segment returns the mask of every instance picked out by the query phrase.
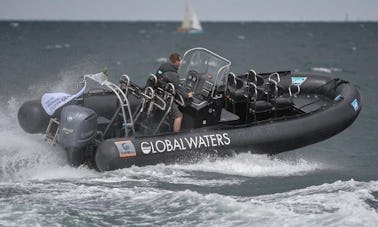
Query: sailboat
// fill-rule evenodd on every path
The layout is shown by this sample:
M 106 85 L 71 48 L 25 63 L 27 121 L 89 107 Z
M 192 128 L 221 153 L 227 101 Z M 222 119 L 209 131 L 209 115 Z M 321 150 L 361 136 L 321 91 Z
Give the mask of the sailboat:
M 187 2 L 186 1 L 186 5 L 183 20 L 181 26 L 177 28 L 178 32 L 194 34 L 192 33 L 202 33 L 203 31 L 203 29 L 200 22 L 198 17 L 196 13 L 191 9 L 190 8 Z

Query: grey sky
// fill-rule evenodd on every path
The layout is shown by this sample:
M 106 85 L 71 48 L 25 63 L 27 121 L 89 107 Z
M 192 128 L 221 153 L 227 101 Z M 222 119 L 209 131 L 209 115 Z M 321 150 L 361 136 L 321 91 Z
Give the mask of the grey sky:
M 378 0 L 188 0 L 190 6 L 195 10 L 202 21 L 343 21 L 347 19 L 353 21 L 378 21 Z M 185 4 L 185 0 L 0 0 L 0 20 L 134 20 L 152 20 L 175 21 L 181 20 L 183 13 Z

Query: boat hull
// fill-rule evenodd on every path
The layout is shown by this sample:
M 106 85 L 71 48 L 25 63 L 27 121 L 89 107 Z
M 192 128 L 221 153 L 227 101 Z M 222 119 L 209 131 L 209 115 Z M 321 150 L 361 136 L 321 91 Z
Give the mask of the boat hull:
M 352 85 L 345 81 L 324 76 L 308 74 L 282 74 L 279 88 L 287 91 L 294 81 L 301 81 L 300 90 L 297 96 L 292 96 L 295 108 L 299 109 L 298 114 L 275 116 L 278 110 L 271 111 L 271 117 L 264 120 L 253 120 L 241 122 L 244 116 L 240 116 L 240 122 L 234 121 L 215 123 L 209 126 L 193 126 L 188 129 L 188 123 L 181 133 L 152 133 L 139 136 L 126 137 L 113 132 L 111 127 L 108 134 L 99 134 L 84 141 L 82 137 L 77 138 L 80 143 L 71 145 L 59 136 L 57 142 L 64 147 L 72 165 L 79 165 L 83 163 L 93 163 L 96 168 L 101 171 L 113 170 L 134 165 L 138 166 L 151 165 L 162 163 L 185 162 L 197 161 L 203 158 L 228 156 L 236 153 L 247 152 L 263 154 L 276 154 L 309 145 L 329 138 L 342 131 L 354 122 L 361 110 L 361 97 L 357 89 Z M 87 135 L 88 128 L 97 128 L 97 131 L 104 131 L 106 127 L 99 120 L 103 118 L 111 119 L 114 112 L 118 107 L 115 96 L 110 93 L 86 94 L 85 99 L 72 103 L 83 108 L 72 108 L 83 110 L 88 109 L 92 110 L 99 116 L 96 123 L 80 126 L 81 120 L 72 127 L 62 119 L 59 132 L 68 132 L 66 128 L 73 128 L 78 135 Z M 47 116 L 42 109 L 39 99 L 27 102 L 19 109 L 18 118 L 20 126 L 29 133 L 44 133 L 50 118 L 61 118 L 62 109 L 57 110 L 54 116 Z M 139 100 L 130 95 L 130 105 L 134 110 L 139 104 Z M 121 128 L 121 124 L 112 124 L 114 129 Z M 79 111 L 72 111 L 73 117 Z M 193 119 L 203 117 L 196 115 Z M 204 120 L 198 119 L 201 124 Z M 228 107 L 224 106 L 223 110 Z
M 97 149 L 95 161 L 99 170 L 104 171 L 128 167 L 133 165 L 140 166 L 164 163 L 196 161 L 204 157 L 225 156 L 243 152 L 274 154 L 291 150 L 319 142 L 333 136 L 342 131 L 354 122 L 361 109 L 361 96 L 354 86 L 347 83 L 340 83 L 329 97 L 343 97 L 328 103 L 333 106 L 298 117 L 285 118 L 241 125 L 220 125 L 192 130 L 175 134 L 171 133 L 160 135 L 144 137 L 110 139 L 103 141 Z M 300 74 L 307 77 L 307 81 L 304 85 L 301 92 L 310 94 L 314 87 L 318 87 L 328 83 L 331 79 L 327 77 Z

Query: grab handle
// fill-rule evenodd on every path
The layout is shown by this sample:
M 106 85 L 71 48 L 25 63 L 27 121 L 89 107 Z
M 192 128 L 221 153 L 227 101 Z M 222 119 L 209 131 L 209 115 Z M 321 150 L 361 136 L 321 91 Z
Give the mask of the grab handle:
M 291 84 L 289 87 L 289 91 L 290 97 L 293 96 L 297 96 L 300 92 L 300 85 L 298 84 Z M 292 87 L 296 87 L 297 89 L 297 90 L 293 95 L 292 88 Z
M 270 74 L 268 78 L 269 81 L 274 81 L 277 85 L 280 81 L 280 77 L 278 73 L 276 72 L 271 74 Z M 276 79 L 275 81 L 274 77 L 275 75 Z

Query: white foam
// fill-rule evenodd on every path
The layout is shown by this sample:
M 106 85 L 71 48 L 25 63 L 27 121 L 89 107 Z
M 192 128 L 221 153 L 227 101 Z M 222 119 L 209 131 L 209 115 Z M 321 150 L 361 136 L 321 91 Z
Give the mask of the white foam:
M 154 60 L 158 63 L 164 63 L 168 61 L 169 60 L 165 57 L 161 57 Z
M 20 24 L 17 22 L 12 22 L 8 24 L 13 28 L 18 28 Z
M 141 29 L 137 32 L 140 34 L 146 34 L 147 32 L 147 30 L 145 29 Z
M 95 171 L 95 170 L 88 169 L 88 167 L 84 166 L 77 167 L 72 167 L 68 165 L 50 165 L 46 166 L 38 166 L 38 168 L 34 168 L 29 171 L 29 175 L 30 175 L 29 179 L 32 180 L 43 180 L 41 181 L 50 180 L 63 179 L 68 180 L 85 178 L 97 176 L 97 175 L 101 173 Z
M 2 154 L 0 161 L 0 181 L 13 181 L 28 180 L 38 178 L 38 174 L 46 174 L 58 167 L 67 164 L 63 151 L 57 148 L 52 147 L 44 142 L 41 135 L 29 135 L 17 130 L 12 131 L 8 130 L 0 133 L 1 152 Z
M 27 192 L 19 196 L 14 196 L 10 202 L 4 200 L 5 210 L 0 211 L 0 220 L 11 220 L 20 225 L 30 222 L 30 218 L 38 223 L 46 223 L 47 219 L 57 222 L 63 219 L 81 221 L 90 219 L 105 225 L 115 224 L 107 217 L 116 216 L 120 213 L 125 217 L 133 217 L 132 224 L 141 221 L 146 225 L 223 226 L 367 226 L 375 226 L 378 221 L 378 213 L 367 203 L 367 199 L 377 201 L 371 193 L 378 191 L 378 181 L 360 182 L 352 180 L 346 181 L 338 181 L 280 193 L 255 196 L 245 196 L 225 195 L 218 193 L 197 192 L 192 189 L 181 190 L 160 188 L 157 184 L 166 180 L 160 176 L 168 172 L 168 177 L 188 176 L 188 173 L 177 170 L 175 166 L 158 165 L 151 167 L 136 167 L 104 173 L 77 181 L 39 182 L 10 184 L 12 188 L 20 188 L 20 193 Z M 134 184 L 128 180 L 139 177 L 141 179 L 146 177 L 145 182 L 151 181 L 155 184 Z M 129 219 L 117 219 L 118 223 L 126 224 Z M 25 208 L 18 204 L 30 201 Z M 44 211 L 49 216 L 37 215 Z M 71 215 L 78 212 L 83 216 Z M 125 180 L 117 182 L 116 178 Z M 44 202 L 49 200 L 49 206 Z M 155 175 L 156 179 L 149 177 Z M 84 225 L 90 223 L 83 221 Z M 0 183 L 1 187 L 5 187 Z
M 236 226 L 244 225 L 269 226 L 375 226 L 378 221 L 378 215 L 376 211 L 367 204 L 366 199 L 373 199 L 372 191 L 378 191 L 378 181 L 364 182 L 356 182 L 352 180 L 346 182 L 340 181 L 330 184 L 325 184 L 297 190 L 269 195 L 250 197 L 229 196 L 212 193 L 210 194 L 203 194 L 189 190 L 176 192 L 163 190 L 157 192 L 153 195 L 143 194 L 139 194 L 138 199 L 138 203 L 142 205 L 148 205 L 150 209 L 155 212 L 153 217 L 150 212 L 145 214 L 146 217 L 152 219 L 167 219 L 166 213 L 169 212 L 172 220 L 168 223 L 174 225 L 180 221 L 189 225 Z M 131 201 L 135 201 L 133 197 L 130 197 Z
M 45 142 L 41 134 L 29 134 L 25 132 L 19 127 L 17 119 L 17 111 L 22 102 L 16 98 L 12 97 L 8 102 L 8 105 L 0 111 L 0 127 L 2 130 L 0 133 L 0 149 L 1 153 L 0 160 L 0 182 L 15 181 L 21 181 L 39 179 L 51 179 L 71 177 L 78 177 L 90 174 L 90 170 L 71 168 L 67 163 L 65 153 L 61 148 L 52 146 Z
M 271 217 L 270 221 L 274 220 L 273 225 L 277 226 L 281 223 L 288 223 L 289 225 L 302 226 L 357 226 L 362 224 L 365 226 L 375 226 L 378 221 L 378 216 L 375 210 L 366 203 L 366 199 L 374 199 L 371 193 L 378 190 L 378 181 L 364 182 L 358 182 L 351 180 L 346 182 L 340 181 L 330 184 L 325 184 L 292 191 L 288 192 L 269 195 L 259 196 L 250 199 L 250 203 L 266 210 L 271 211 Z
M 71 45 L 67 43 L 63 43 L 65 44 L 50 44 L 45 46 L 44 49 L 46 50 L 61 49 L 65 48 L 67 49 L 71 47 Z
M 335 68 L 331 67 L 333 68 L 319 67 L 314 67 L 310 69 L 313 71 L 320 72 L 328 73 L 339 72 L 340 72 L 343 70 L 339 68 Z
M 177 166 L 182 169 L 212 172 L 230 175 L 237 175 L 251 177 L 280 176 L 301 175 L 318 170 L 322 168 L 322 164 L 310 162 L 300 158 L 292 160 L 284 160 L 266 155 L 260 155 L 248 153 L 241 153 L 232 158 L 227 158 L 215 161 L 205 161 L 195 164 Z
M 246 36 L 244 35 L 238 35 L 237 38 L 241 40 L 245 40 L 246 38 Z
M 135 166 L 105 173 L 95 178 L 89 180 L 100 183 L 113 183 L 130 181 L 131 182 L 165 182 L 180 185 L 187 185 L 208 186 L 210 187 L 239 184 L 247 179 L 234 176 L 256 177 L 277 176 L 281 176 L 302 175 L 310 173 L 323 168 L 322 164 L 309 162 L 303 159 L 285 160 L 270 157 L 266 155 L 259 155 L 247 153 L 236 155 L 235 157 L 213 161 L 204 161 L 194 164 L 180 164 L 168 165 L 160 164 L 151 166 L 139 167 Z M 210 180 L 207 173 L 217 173 L 222 175 L 217 176 L 211 175 Z
M 222 178 L 218 179 L 198 178 L 196 172 L 191 171 L 194 170 L 181 165 L 170 165 L 158 164 L 158 165 L 142 167 L 133 167 L 116 171 L 118 173 L 114 176 L 113 180 L 117 181 L 119 179 L 119 175 L 123 176 L 127 176 L 129 180 L 147 181 L 154 182 L 165 182 L 173 184 L 198 185 L 196 186 L 218 186 L 227 185 L 238 184 L 242 181 L 239 179 L 226 179 Z
M 331 184 L 325 184 L 292 191 L 268 195 L 249 197 L 230 196 L 213 193 L 204 194 L 190 190 L 178 191 L 135 187 L 131 188 L 107 189 L 101 194 L 112 200 L 116 198 L 128 206 L 129 203 L 134 209 L 149 207 L 149 211 L 137 214 L 143 217 L 147 223 L 163 219 L 163 223 L 173 225 L 183 223 L 190 225 L 237 226 L 241 225 L 272 226 L 324 226 L 375 226 L 378 220 L 378 213 L 366 203 L 366 199 L 373 199 L 372 191 L 378 191 L 378 181 L 364 182 L 358 182 L 351 180 L 346 182 L 338 181 Z M 91 192 L 86 193 L 89 197 L 93 193 L 100 193 L 103 189 L 90 187 Z M 78 190 L 86 190 L 89 188 L 79 188 Z M 169 218 L 166 213 L 170 213 Z

